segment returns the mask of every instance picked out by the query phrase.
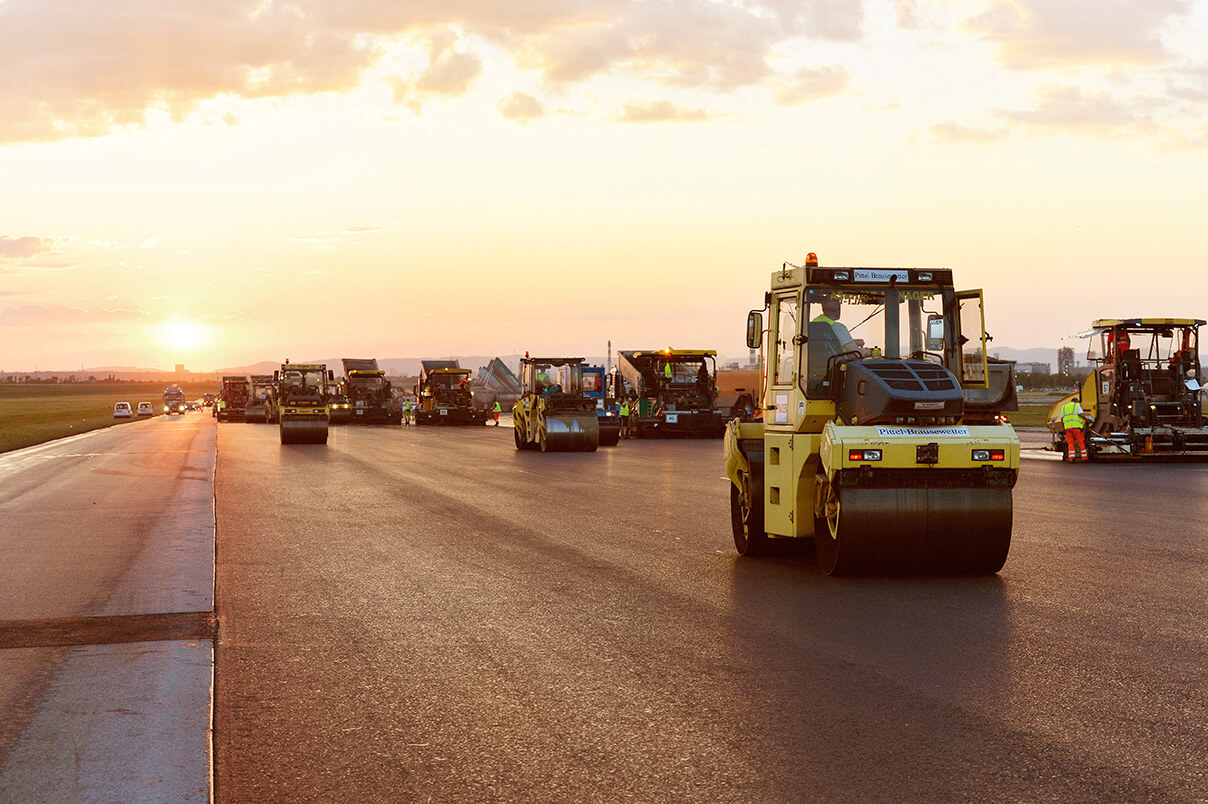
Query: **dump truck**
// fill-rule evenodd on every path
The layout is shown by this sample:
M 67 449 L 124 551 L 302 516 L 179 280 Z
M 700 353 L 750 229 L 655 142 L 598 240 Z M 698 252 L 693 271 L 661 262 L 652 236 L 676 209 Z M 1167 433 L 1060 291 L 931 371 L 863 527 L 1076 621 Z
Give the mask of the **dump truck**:
M 1060 412 L 1065 403 L 1076 397 L 1091 420 L 1083 432 L 1088 459 L 1103 459 L 1208 458 L 1208 432 L 1202 411 L 1201 395 L 1203 378 L 1198 349 L 1198 333 L 1205 320 L 1184 318 L 1097 319 L 1084 337 L 1089 338 L 1088 360 L 1093 368 L 1076 392 L 1063 397 L 1050 411 L 1047 422 L 1053 438 L 1052 448 L 1064 454 L 1066 447 Z
M 178 414 L 183 415 L 187 409 L 187 402 L 184 391 L 177 386 L 170 386 L 163 391 L 163 401 L 165 414 Z
M 1011 542 L 1013 490 L 1019 471 L 1019 440 L 1009 423 L 973 424 L 966 420 L 964 389 L 988 387 L 981 290 L 955 291 L 950 268 L 821 267 L 812 252 L 801 267 L 786 263 L 774 273 L 762 309 L 750 311 L 747 322 L 747 345 L 760 351 L 762 422 L 729 421 L 724 442 L 725 471 L 731 482 L 731 523 L 736 550 L 743 556 L 760 555 L 772 539 L 813 538 L 820 569 L 826 574 L 995 573 L 1004 565 Z
M 272 375 L 251 375 L 250 380 L 251 387 L 249 400 L 245 409 L 245 420 L 250 422 L 277 423 L 276 384 Z
M 219 421 L 244 421 L 246 408 L 250 395 L 250 385 L 246 376 L 228 375 L 222 377 L 222 387 L 217 401 L 215 405 L 215 415 Z
M 343 358 L 344 376 L 339 384 L 339 393 L 345 397 L 350 407 L 350 419 L 355 424 L 402 424 L 402 406 L 394 396 L 391 382 L 386 378 L 384 370 L 379 369 L 375 359 L 361 359 Z
M 558 451 L 596 451 L 601 439 L 595 401 L 584 393 L 582 383 L 583 358 L 531 358 L 527 353 L 521 361 L 521 379 L 522 394 L 513 407 L 515 447 L 519 450 L 539 449 L 543 452 Z
M 632 437 L 670 436 L 674 435 L 718 437 L 724 432 L 724 421 L 715 406 L 717 397 L 716 378 L 716 352 L 712 350 L 667 348 L 662 350 L 619 351 L 619 370 L 629 390 L 629 415 L 626 429 Z
M 485 407 L 475 407 L 470 386 L 471 370 L 461 368 L 457 360 L 421 360 L 421 372 L 415 390 L 417 403 L 415 418 L 417 424 L 458 424 L 462 425 L 485 424 L 488 417 Z
M 330 418 L 328 407 L 329 390 L 334 383 L 334 374 L 322 364 L 293 364 L 286 361 L 274 374 L 277 390 L 279 417 L 280 444 L 297 444 L 304 443 L 327 444 Z
M 618 394 L 610 386 L 614 384 L 617 378 L 616 374 L 607 373 L 605 367 L 597 365 L 583 365 L 582 370 L 582 385 L 584 394 L 594 402 L 598 421 L 600 446 L 616 446 L 620 440 L 622 425 L 619 413 Z

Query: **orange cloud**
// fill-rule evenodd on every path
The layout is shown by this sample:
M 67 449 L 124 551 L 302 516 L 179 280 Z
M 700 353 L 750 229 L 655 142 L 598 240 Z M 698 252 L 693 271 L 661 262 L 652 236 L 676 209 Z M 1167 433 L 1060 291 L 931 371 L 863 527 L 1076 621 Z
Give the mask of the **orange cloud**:
M 507 119 L 523 121 L 543 116 L 545 112 L 543 107 L 537 99 L 532 96 L 522 92 L 515 92 L 500 100 L 498 106 L 501 115 Z
M 796 35 L 846 41 L 858 39 L 863 21 L 863 0 L 492 0 L 443 0 L 439 2 L 346 2 L 342 0 L 225 0 L 208 3 L 165 3 L 158 0 L 112 0 L 84 3 L 67 0 L 3 0 L 0 4 L 0 143 L 101 136 L 116 128 L 143 124 L 149 109 L 161 109 L 180 120 L 202 101 L 222 96 L 248 99 L 347 90 L 357 85 L 387 46 L 403 37 L 438 30 L 428 41 L 434 53 L 426 70 L 415 79 L 392 79 L 396 100 L 417 108 L 427 97 L 461 95 L 485 69 L 479 56 L 453 45 L 454 29 L 509 52 L 521 67 L 539 70 L 550 84 L 577 82 L 599 75 L 618 74 L 665 85 L 705 87 L 723 91 L 760 82 L 774 74 L 768 62 L 775 46 Z M 229 111 L 222 118 L 229 126 L 237 120 Z
M 777 90 L 775 97 L 777 105 L 790 106 L 817 100 L 842 93 L 850 86 L 852 78 L 850 72 L 839 66 L 834 65 L 825 67 L 801 69 L 792 79 Z
M 998 135 L 988 131 L 972 128 L 950 120 L 934 124 L 927 129 L 936 142 L 959 142 L 982 143 L 990 142 L 998 139 Z
M 354 32 L 324 26 L 321 7 L 242 0 L 220 3 L 165 4 L 151 0 L 113 0 L 103 3 L 78 3 L 67 0 L 8 0 L 0 5 L 0 141 L 36 141 L 105 134 L 116 126 L 142 123 L 149 108 L 161 108 L 178 117 L 190 111 L 199 100 L 225 95 L 249 98 L 340 90 L 354 86 L 376 55 Z
M 1046 0 L 996 0 L 987 11 L 965 20 L 965 27 L 982 39 L 997 46 L 1000 60 L 1010 69 L 1027 70 L 1094 64 L 1154 64 L 1169 58 L 1171 54 L 1161 38 L 1175 18 L 1187 16 L 1191 11 L 1190 0 Z
M 40 237 L 28 236 L 13 238 L 6 236 L 0 236 L 0 259 L 18 259 L 27 258 L 44 251 L 50 250 L 51 245 Z
M 666 100 L 658 100 L 647 104 L 627 104 L 613 118 L 621 122 L 641 122 L 690 121 L 694 122 L 705 121 L 711 117 L 704 109 L 686 109 Z

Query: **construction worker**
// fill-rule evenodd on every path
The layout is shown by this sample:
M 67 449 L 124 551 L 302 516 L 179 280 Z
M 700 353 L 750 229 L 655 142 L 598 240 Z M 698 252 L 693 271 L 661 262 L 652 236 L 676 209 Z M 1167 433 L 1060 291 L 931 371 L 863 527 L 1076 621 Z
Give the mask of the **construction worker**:
M 411 426 L 412 418 L 412 401 L 408 398 L 404 398 L 402 405 L 403 411 L 403 422 L 405 426 Z
M 664 365 L 664 377 L 666 382 L 669 383 L 673 380 L 674 374 L 671 362 L 667 361 Z
M 494 420 L 494 424 L 496 427 L 499 426 L 499 422 L 500 416 L 502 409 L 500 402 L 496 399 L 493 405 L 492 411 Z
M 863 341 L 853 339 L 847 327 L 839 322 L 841 315 L 841 294 L 832 292 L 821 291 L 815 298 L 820 301 L 821 313 L 814 317 L 811 322 L 828 325 L 838 344 L 839 353 L 858 350 L 863 346 Z
M 1065 432 L 1066 444 L 1066 460 L 1070 462 L 1087 462 L 1087 455 L 1084 440 L 1083 427 L 1090 419 L 1081 406 L 1077 395 L 1062 406 L 1061 413 L 1062 426 Z
M 629 403 L 627 399 L 622 399 L 618 409 L 618 415 L 620 419 L 622 427 L 622 437 L 628 437 L 629 433 Z

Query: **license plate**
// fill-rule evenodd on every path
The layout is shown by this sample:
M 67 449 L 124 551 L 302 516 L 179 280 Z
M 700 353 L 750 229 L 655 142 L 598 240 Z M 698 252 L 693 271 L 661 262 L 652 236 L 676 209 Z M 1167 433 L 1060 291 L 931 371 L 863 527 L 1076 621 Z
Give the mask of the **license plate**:
M 361 416 L 359 415 L 363 415 L 364 411 L 359 409 L 356 411 L 356 415 Z
M 440 415 L 444 416 L 448 414 L 448 412 L 446 409 L 442 409 L 439 411 Z
M 674 424 L 678 423 L 678 414 L 672 413 L 667 413 L 666 416 L 666 422 L 669 424 Z

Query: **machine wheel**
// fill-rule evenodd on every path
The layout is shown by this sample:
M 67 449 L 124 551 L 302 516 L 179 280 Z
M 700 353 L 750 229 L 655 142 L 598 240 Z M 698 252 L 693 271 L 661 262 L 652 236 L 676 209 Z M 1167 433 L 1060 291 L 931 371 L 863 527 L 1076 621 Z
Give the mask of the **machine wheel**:
M 766 552 L 767 542 L 762 501 L 762 466 L 752 463 L 752 472 L 743 475 L 743 488 L 741 492 L 736 485 L 731 484 L 731 511 L 733 535 L 736 549 L 740 556 L 754 557 Z M 754 497 L 758 490 L 759 498 Z
M 513 427 L 515 446 L 517 450 L 526 450 L 526 443 L 522 438 L 519 426 L 518 425 Z
M 600 431 L 599 446 L 615 446 L 619 443 L 620 433 L 619 429 L 611 429 L 607 431 L 602 430 Z
M 847 556 L 840 551 L 840 541 L 843 536 L 845 522 L 842 507 L 842 496 L 840 490 L 820 477 L 819 482 L 825 483 L 823 494 L 824 515 L 816 523 L 822 527 L 815 527 L 815 544 L 817 557 L 820 569 L 827 575 L 844 575 L 853 572 L 853 562 L 846 560 Z
M 544 453 L 549 451 L 549 441 L 547 431 L 538 425 L 537 440 L 540 451 Z

